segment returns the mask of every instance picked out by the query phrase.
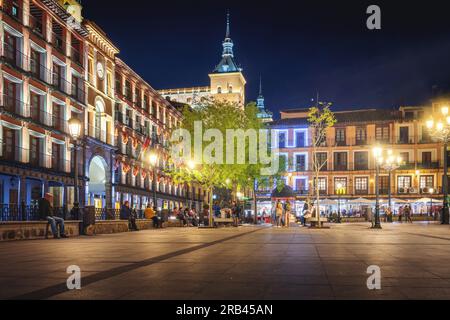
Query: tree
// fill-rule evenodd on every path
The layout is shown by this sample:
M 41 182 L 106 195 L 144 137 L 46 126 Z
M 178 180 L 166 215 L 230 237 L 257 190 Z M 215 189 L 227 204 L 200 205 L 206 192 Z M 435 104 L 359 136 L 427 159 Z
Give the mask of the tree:
M 209 220 L 211 226 L 212 220 L 211 212 L 214 192 L 215 188 L 229 188 L 233 185 L 236 190 L 255 185 L 255 180 L 261 177 L 261 169 L 265 166 L 261 160 L 260 143 L 260 130 L 266 129 L 261 121 L 257 116 L 257 108 L 254 103 L 250 103 L 244 108 L 240 108 L 237 104 L 223 101 L 206 100 L 194 108 L 186 107 L 183 111 L 183 120 L 179 136 L 173 136 L 171 140 L 173 161 L 177 163 L 167 172 L 176 183 L 198 183 L 203 189 L 208 191 L 210 214 Z M 272 156 L 269 147 L 267 151 Z
M 322 169 L 327 163 L 328 159 L 320 159 L 318 156 L 318 149 L 326 143 L 326 135 L 329 128 L 333 127 L 336 122 L 334 114 L 330 108 L 332 104 L 328 103 L 318 102 L 316 106 L 314 106 L 309 109 L 308 120 L 310 127 L 313 151 L 313 160 L 314 182 L 313 182 L 316 199 L 315 212 L 319 228 L 321 226 L 320 219 L 320 192 L 318 184 L 319 180 L 319 176 Z

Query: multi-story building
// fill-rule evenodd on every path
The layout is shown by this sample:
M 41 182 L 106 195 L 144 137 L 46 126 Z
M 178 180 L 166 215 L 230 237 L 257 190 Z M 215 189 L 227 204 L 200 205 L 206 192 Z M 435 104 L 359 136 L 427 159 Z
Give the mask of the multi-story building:
M 157 195 L 157 208 L 172 209 L 185 203 L 185 194 L 184 185 L 178 185 L 172 182 L 164 173 L 164 169 L 169 168 L 169 140 L 171 132 L 175 127 L 179 126 L 182 120 L 182 114 L 168 101 L 160 95 L 144 80 L 120 59 L 116 58 L 115 83 L 116 100 L 115 109 L 115 117 L 117 141 L 117 151 L 114 168 L 114 180 L 116 207 L 121 203 L 128 200 L 138 208 L 144 207 L 148 204 L 153 204 L 153 184 Z M 149 161 L 150 152 L 157 154 L 158 161 L 155 172 Z
M 5 207 L 4 214 L 10 214 L 20 204 L 22 213 L 31 213 L 25 209 L 37 202 L 44 192 L 51 191 L 54 195 L 55 207 L 61 207 L 73 198 L 74 173 L 71 158 L 71 142 L 66 121 L 73 116 L 83 117 L 86 106 L 86 94 L 84 85 L 85 63 L 85 41 L 88 31 L 81 23 L 76 6 L 72 8 L 74 15 L 69 14 L 61 1 L 47 0 L 36 1 L 30 0 L 1 0 L 0 5 L 0 36 L 1 40 L 0 55 L 0 142 L 0 202 Z
M 236 103 L 242 107 L 245 105 L 245 90 L 246 80 L 243 74 L 241 67 L 236 63 L 233 50 L 234 44 L 231 38 L 230 31 L 230 23 L 228 14 L 225 39 L 222 44 L 223 49 L 221 61 L 219 63 L 209 75 L 210 81 L 210 86 L 204 86 L 187 88 L 167 89 L 159 90 L 160 94 L 169 100 L 188 104 L 194 106 L 199 104 L 204 99 L 213 99 L 219 101 L 226 101 Z
M 181 112 L 116 56 L 120 51 L 94 22 L 83 20 L 81 6 L 77 0 L 0 0 L 0 142 L 0 188 L 1 220 L 16 219 L 33 219 L 36 212 L 36 203 L 47 191 L 54 195 L 55 207 L 67 213 L 74 203 L 75 154 L 78 155 L 78 183 L 81 206 L 95 206 L 99 218 L 111 217 L 106 209 L 117 209 L 126 199 L 138 208 L 152 202 L 153 179 L 156 183 L 157 203 L 158 208 L 172 208 L 186 202 L 196 203 L 199 210 L 205 194 L 196 186 L 187 191 L 185 186 L 175 185 L 163 172 L 169 165 L 168 141 L 171 130 L 181 124 Z M 68 119 L 78 117 L 82 124 L 82 135 L 76 152 L 68 127 Z M 147 158 L 150 152 L 157 153 L 159 161 L 155 176 Z
M 375 162 L 372 150 L 375 145 L 380 145 L 387 149 L 392 149 L 394 153 L 402 159 L 401 166 L 392 173 L 390 182 L 392 198 L 404 200 L 413 200 L 429 196 L 428 191 L 430 187 L 437 191 L 434 196 L 442 196 L 443 166 L 444 153 L 442 144 L 432 141 L 425 126 L 425 115 L 433 111 L 430 105 L 420 107 L 401 107 L 396 110 L 371 110 L 339 111 L 334 113 L 338 123 L 327 131 L 326 139 L 316 150 L 319 163 L 326 163 L 321 170 L 319 178 L 316 183 L 312 164 L 314 151 L 311 145 L 311 133 L 307 119 L 308 109 L 285 110 L 281 112 L 281 119 L 270 124 L 277 134 L 277 144 L 271 147 L 285 160 L 280 162 L 286 164 L 284 181 L 296 192 L 298 209 L 302 207 L 304 201 L 313 195 L 313 189 L 317 186 L 324 197 L 334 200 L 340 198 L 344 202 L 360 198 L 375 199 Z M 389 176 L 388 171 L 381 169 L 379 188 L 382 199 L 387 199 L 389 188 Z M 270 207 L 269 193 L 264 189 L 259 194 L 261 206 Z M 338 195 L 337 188 L 338 183 L 343 189 L 343 195 Z

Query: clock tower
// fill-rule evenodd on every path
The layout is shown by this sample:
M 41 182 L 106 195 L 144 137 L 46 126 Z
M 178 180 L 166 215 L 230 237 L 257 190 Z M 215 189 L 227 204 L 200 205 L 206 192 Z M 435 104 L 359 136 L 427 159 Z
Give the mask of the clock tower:
M 222 44 L 223 49 L 221 61 L 209 75 L 210 81 L 210 90 L 211 96 L 215 99 L 229 102 L 236 103 L 243 108 L 245 104 L 245 89 L 246 81 L 241 68 L 236 63 L 233 50 L 234 44 L 230 35 L 230 17 L 228 13 L 227 18 L 226 33 L 225 38 Z

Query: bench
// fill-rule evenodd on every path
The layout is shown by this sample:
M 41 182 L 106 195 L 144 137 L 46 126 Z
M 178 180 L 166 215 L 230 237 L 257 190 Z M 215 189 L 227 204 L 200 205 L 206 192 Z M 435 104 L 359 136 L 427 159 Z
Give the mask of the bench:
M 316 227 L 318 224 L 317 218 L 313 218 L 308 218 L 306 219 L 306 223 L 309 223 L 311 227 Z M 328 219 L 323 217 L 320 217 L 320 226 L 323 227 L 323 224 L 326 222 L 328 222 Z
M 221 225 L 227 226 L 228 225 L 234 225 L 235 223 L 234 219 L 232 218 L 214 218 L 214 220 L 213 222 L 215 227 L 217 227 Z

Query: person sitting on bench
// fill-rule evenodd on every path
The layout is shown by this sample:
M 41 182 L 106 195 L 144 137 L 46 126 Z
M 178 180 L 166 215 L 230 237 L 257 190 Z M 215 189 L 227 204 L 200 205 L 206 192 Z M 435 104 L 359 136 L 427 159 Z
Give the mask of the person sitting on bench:
M 46 193 L 44 197 L 39 200 L 38 205 L 38 211 L 40 219 L 47 220 L 51 227 L 52 233 L 54 238 L 69 238 L 65 233 L 64 219 L 54 216 L 53 208 L 52 204 L 53 202 L 53 195 L 50 193 Z M 58 230 L 57 225 L 59 225 L 59 235 Z

